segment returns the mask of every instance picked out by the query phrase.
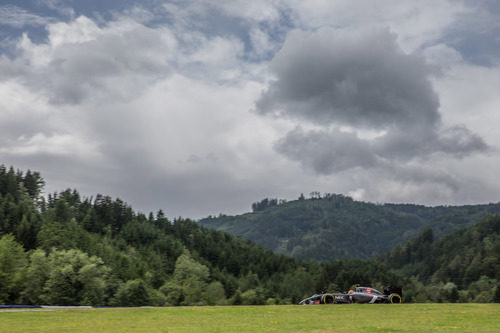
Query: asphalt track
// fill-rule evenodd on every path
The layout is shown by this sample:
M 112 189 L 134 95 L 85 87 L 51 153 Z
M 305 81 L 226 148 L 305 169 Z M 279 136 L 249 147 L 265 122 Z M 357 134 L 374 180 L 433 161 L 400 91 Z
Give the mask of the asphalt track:
M 63 309 L 86 309 L 109 308 L 154 308 L 150 306 L 130 307 L 124 307 L 102 306 L 58 306 L 36 305 L 0 305 L 0 312 L 11 312 L 34 311 L 47 311 Z
M 87 309 L 94 308 L 95 307 L 89 306 L 56 306 L 36 305 L 0 305 L 0 310 L 11 309 L 63 309 L 84 309 L 89 308 Z

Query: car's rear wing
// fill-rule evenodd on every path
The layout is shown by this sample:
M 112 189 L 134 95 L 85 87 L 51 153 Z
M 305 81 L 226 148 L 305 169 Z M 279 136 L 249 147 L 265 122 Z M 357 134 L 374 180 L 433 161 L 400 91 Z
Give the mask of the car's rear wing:
M 385 295 L 398 294 L 402 298 L 403 296 L 402 289 L 401 287 L 389 286 L 388 287 L 384 287 L 384 293 Z

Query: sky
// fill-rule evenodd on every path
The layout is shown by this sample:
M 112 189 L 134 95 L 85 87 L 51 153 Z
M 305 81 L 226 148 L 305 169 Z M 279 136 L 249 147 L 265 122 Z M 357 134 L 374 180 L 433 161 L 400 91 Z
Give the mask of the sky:
M 231 0 L 105 0 L 0 0 L 0 164 L 39 171 L 46 181 L 45 194 L 72 188 L 88 198 L 98 193 L 121 199 L 143 213 L 162 209 L 168 217 L 202 218 L 211 215 L 249 212 L 252 203 L 267 197 L 294 200 L 302 193 L 339 193 L 364 201 L 449 205 L 500 202 L 500 151 L 500 2 L 493 0 L 420 0 L 416 1 L 376 0 Z

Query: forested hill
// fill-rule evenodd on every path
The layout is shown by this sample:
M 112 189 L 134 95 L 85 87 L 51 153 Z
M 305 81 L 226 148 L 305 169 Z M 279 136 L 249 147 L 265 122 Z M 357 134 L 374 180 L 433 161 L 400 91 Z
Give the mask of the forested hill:
M 99 195 L 94 198 L 82 198 L 77 190 L 68 190 L 45 197 L 41 196 L 44 182 L 39 173 L 29 171 L 25 173 L 0 165 L 0 304 L 97 305 L 147 305 L 270 304 L 293 303 L 320 290 L 341 291 L 356 283 L 378 286 L 403 283 L 401 276 L 393 273 L 383 264 L 374 261 L 364 262 L 353 260 L 334 261 L 329 263 L 303 262 L 270 251 L 253 243 L 219 231 L 206 229 L 187 219 L 168 220 L 161 210 L 147 215 L 136 212 L 121 200 Z
M 231 233 L 253 241 L 278 253 L 286 254 L 299 259 L 311 259 L 326 261 L 338 258 L 371 258 L 389 251 L 397 245 L 417 236 L 425 229 L 431 228 L 437 238 L 469 225 L 487 216 L 500 213 L 500 204 L 430 207 L 408 204 L 377 204 L 355 201 L 349 197 L 341 195 L 327 194 L 321 197 L 317 193 L 314 198 L 297 200 L 288 202 L 281 202 L 275 199 L 265 199 L 252 205 L 254 212 L 236 216 L 209 217 L 200 221 L 203 226 Z
M 471 226 L 457 231 L 444 237 L 437 241 L 433 242 L 433 233 L 430 229 L 425 231 L 417 238 L 409 241 L 402 246 L 398 246 L 389 253 L 378 259 L 408 276 L 414 276 L 420 283 L 421 290 L 415 289 L 416 301 L 436 298 L 445 291 L 449 294 L 448 301 L 464 301 L 487 302 L 494 298 L 496 302 L 500 302 L 500 215 L 486 218 L 480 222 Z M 422 291 L 424 285 L 440 286 L 437 292 L 431 288 L 427 288 L 427 296 Z

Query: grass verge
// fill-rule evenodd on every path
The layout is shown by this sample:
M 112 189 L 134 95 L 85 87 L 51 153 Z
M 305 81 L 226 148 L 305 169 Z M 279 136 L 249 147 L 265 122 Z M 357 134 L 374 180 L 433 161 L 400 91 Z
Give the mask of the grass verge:
M 242 306 L 206 307 L 137 308 L 40 310 L 18 311 L 0 311 L 0 332 L 7 333 L 24 332 L 166 332 L 388 332 L 500 332 L 500 304 L 420 304 L 380 305 L 354 304 L 350 305 L 305 306 Z

